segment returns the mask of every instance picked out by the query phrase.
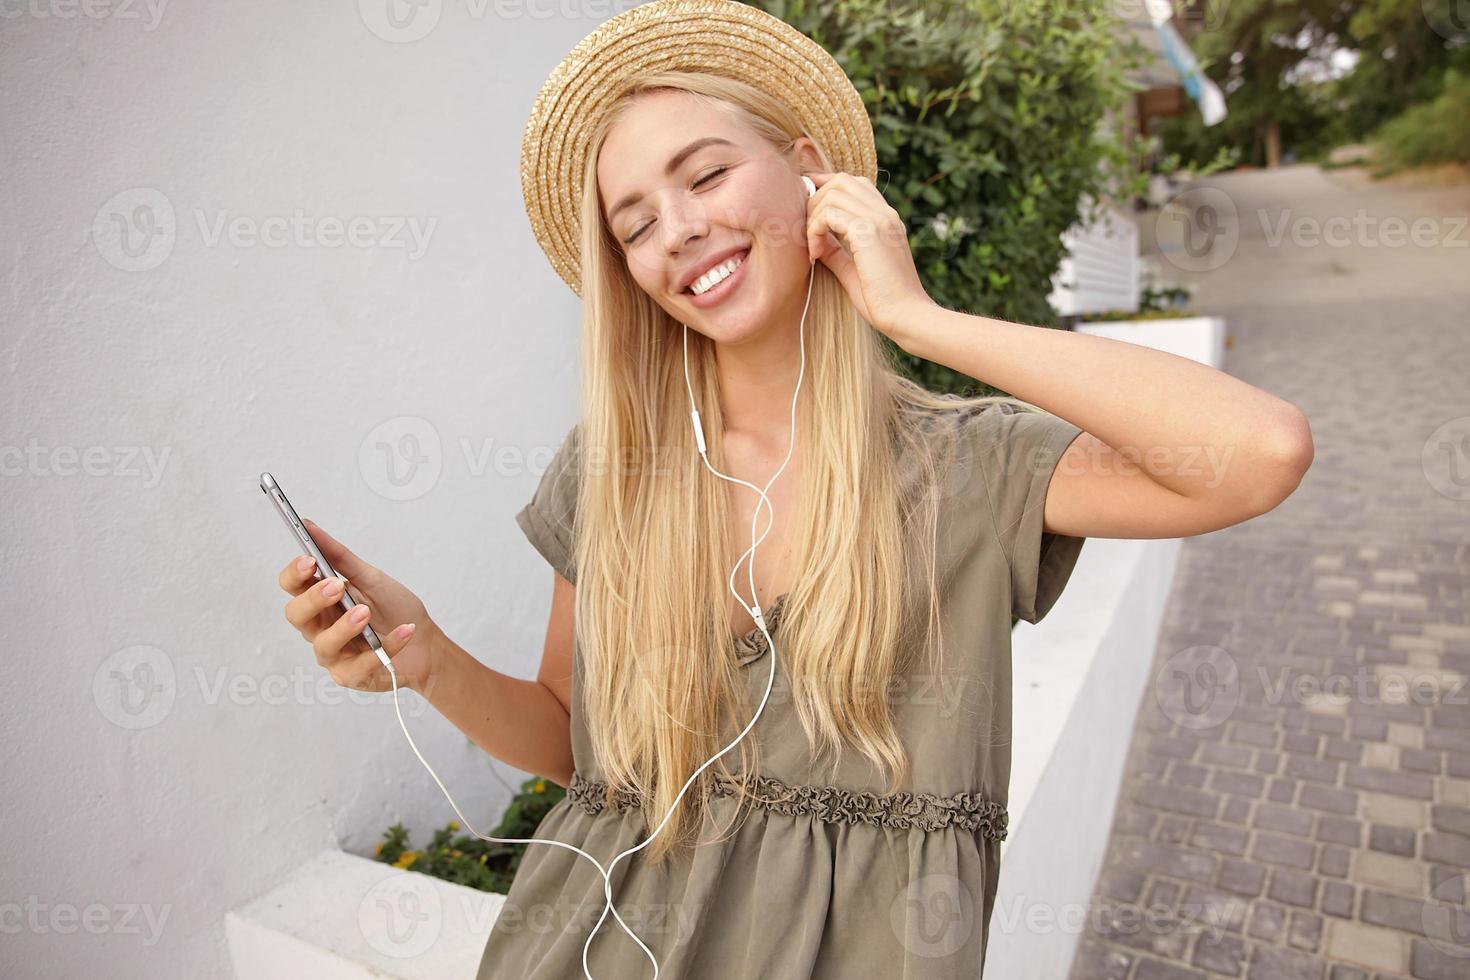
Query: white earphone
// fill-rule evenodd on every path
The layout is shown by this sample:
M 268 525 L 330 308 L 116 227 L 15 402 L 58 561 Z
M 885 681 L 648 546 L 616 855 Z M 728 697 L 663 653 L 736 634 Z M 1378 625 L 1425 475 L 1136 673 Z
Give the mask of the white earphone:
M 808 294 L 799 329 L 801 364 L 791 406 L 791 437 L 785 459 L 763 490 L 748 482 L 719 472 L 708 462 L 705 441 L 689 375 L 687 341 L 689 328 L 684 324 L 684 368 L 691 409 L 691 420 L 699 455 L 708 469 L 722 479 L 749 487 L 761 497 L 752 517 L 752 543 L 730 571 L 730 591 L 751 616 L 767 641 L 770 673 L 760 707 L 741 733 L 726 747 L 697 768 L 682 787 L 668 813 L 644 841 L 618 854 L 605 868 L 593 856 L 573 845 L 551 838 L 509 839 L 483 834 L 476 830 L 460 810 L 447 789 L 416 747 L 404 721 L 399 706 L 396 673 L 390 659 L 379 649 L 378 656 L 388 669 L 393 686 L 395 712 L 410 746 L 444 793 L 464 827 L 477 838 L 496 843 L 542 843 L 569 849 L 592 861 L 604 878 L 606 906 L 584 944 L 582 966 L 587 980 L 593 980 L 587 965 L 587 950 L 609 911 L 654 965 L 654 980 L 659 976 L 659 967 L 655 957 L 617 912 L 612 902 L 610 874 L 617 861 L 647 846 L 667 823 L 687 789 L 705 768 L 732 749 L 751 731 L 768 701 L 775 677 L 776 651 L 756 595 L 754 576 L 754 553 L 759 543 L 770 532 L 770 526 L 757 538 L 754 531 L 763 504 L 770 512 L 773 527 L 774 511 L 766 492 L 785 469 L 794 445 L 796 399 L 804 376 L 805 360 L 804 326 L 814 275 L 814 260 L 808 281 Z M 746 556 L 750 557 L 749 581 L 753 604 L 747 605 L 733 585 L 736 571 Z M 814 182 L 805 173 L 801 176 L 808 200 L 817 192 Z

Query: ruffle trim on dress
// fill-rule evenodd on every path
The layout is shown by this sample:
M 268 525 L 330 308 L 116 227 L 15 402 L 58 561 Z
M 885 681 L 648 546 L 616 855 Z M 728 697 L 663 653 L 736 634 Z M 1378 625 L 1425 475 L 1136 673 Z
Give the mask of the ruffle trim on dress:
M 761 658 L 770 649 L 764 634 L 757 625 L 750 630 L 743 636 L 736 639 L 734 644 L 737 662 L 740 666 L 745 666 Z M 768 631 L 774 633 L 782 618 L 788 594 L 783 592 L 773 603 L 770 608 L 763 611 L 763 617 L 766 622 Z
M 1007 833 L 1007 810 L 999 803 L 975 792 L 942 796 L 926 793 L 903 793 L 881 795 L 832 787 L 790 786 L 773 777 L 742 777 L 755 806 L 784 815 L 807 815 L 826 822 L 854 824 L 862 822 L 890 828 L 935 831 L 951 827 L 979 833 L 994 841 L 1004 840 Z M 607 808 L 607 785 L 604 781 L 587 779 L 574 770 L 566 797 L 589 815 L 597 815 Z M 715 771 L 712 795 L 721 797 L 734 796 L 741 777 L 732 778 Z M 619 814 L 635 806 L 642 808 L 643 800 L 629 789 L 619 787 L 612 803 Z

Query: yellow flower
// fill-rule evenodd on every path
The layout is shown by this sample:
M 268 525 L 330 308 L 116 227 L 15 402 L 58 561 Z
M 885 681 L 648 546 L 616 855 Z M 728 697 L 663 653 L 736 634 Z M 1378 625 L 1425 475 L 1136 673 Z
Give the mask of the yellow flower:
M 457 849 L 451 849 L 449 853 L 453 857 L 458 857 L 463 856 L 463 852 Z
M 480 863 L 485 864 L 487 860 L 488 855 L 482 854 L 479 859 Z
M 533 787 L 533 792 L 540 794 L 545 792 L 545 784 L 544 780 L 538 779 Z
M 376 855 L 381 855 L 381 854 L 386 842 L 380 842 L 376 845 L 375 852 Z
M 421 855 L 416 851 L 408 850 L 403 853 L 398 860 L 394 862 L 394 866 L 403 869 L 408 869 Z
M 461 828 L 457 821 L 452 820 L 448 822 L 448 828 L 452 831 L 457 831 Z

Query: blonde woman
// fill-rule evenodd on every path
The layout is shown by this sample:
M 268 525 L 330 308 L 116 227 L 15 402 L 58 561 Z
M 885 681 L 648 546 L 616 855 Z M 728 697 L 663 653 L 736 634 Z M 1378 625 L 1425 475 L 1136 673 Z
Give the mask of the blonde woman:
M 406 682 L 496 758 L 570 789 L 535 832 L 608 861 L 637 847 L 609 872 L 612 906 L 670 979 L 971 980 L 980 975 L 1005 829 L 1010 760 L 1010 635 L 1015 618 L 1038 622 L 1058 599 L 1087 537 L 1173 538 L 1221 529 L 1272 509 L 1296 487 L 1312 456 L 1308 425 L 1294 406 L 1196 362 L 1120 342 L 973 316 L 939 307 L 923 292 L 899 217 L 875 187 L 872 134 L 859 97 L 828 53 L 779 21 L 733 0 L 656 0 L 615 17 L 576 47 L 544 85 L 525 135 L 522 180 L 533 228 L 554 267 L 583 300 L 580 414 L 516 522 L 555 571 L 551 615 L 538 679 L 522 681 L 487 668 L 443 635 L 412 594 L 313 525 L 313 534 L 384 629 L 414 622 L 417 631 L 379 632 Z M 639 980 L 656 975 L 645 952 L 607 918 L 603 875 L 568 848 L 529 845 L 480 963 L 478 980 Z M 340 683 L 386 691 L 388 675 L 311 574 L 287 567 L 281 585 L 296 595 L 287 611 Z M 880 338 L 1023 398 L 955 398 L 926 392 L 894 371 Z M 1229 462 L 1219 473 L 1177 465 L 1201 448 Z

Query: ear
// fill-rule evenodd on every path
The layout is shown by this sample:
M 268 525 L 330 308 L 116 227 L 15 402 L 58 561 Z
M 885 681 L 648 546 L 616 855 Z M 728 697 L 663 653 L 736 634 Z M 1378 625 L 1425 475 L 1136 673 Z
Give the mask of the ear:
M 808 136 L 801 136 L 793 143 L 790 153 L 799 173 L 805 173 L 813 171 L 826 171 L 830 169 L 825 165 L 817 151 L 815 143 Z

